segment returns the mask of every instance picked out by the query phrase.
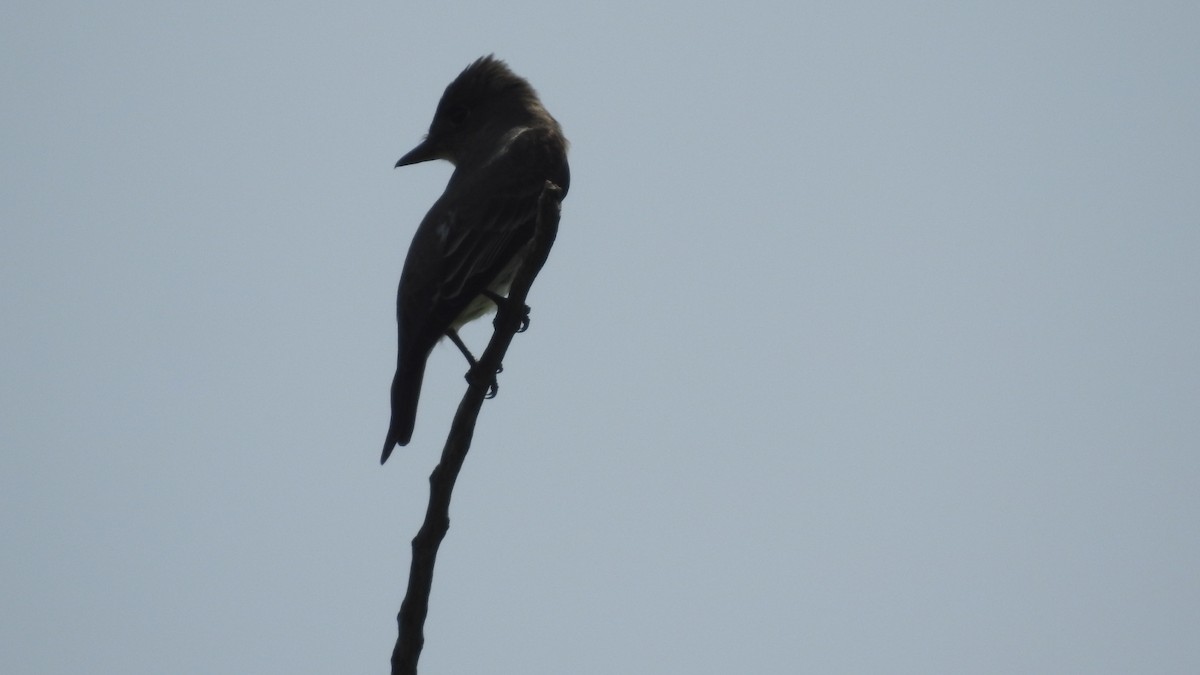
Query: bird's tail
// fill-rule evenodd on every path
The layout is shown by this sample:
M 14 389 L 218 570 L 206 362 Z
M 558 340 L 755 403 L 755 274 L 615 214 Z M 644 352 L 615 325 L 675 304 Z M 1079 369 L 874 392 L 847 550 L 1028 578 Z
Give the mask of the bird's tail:
M 397 370 L 391 389 L 392 416 L 389 429 L 382 451 L 381 464 L 387 461 L 395 445 L 403 446 L 408 444 L 413 432 L 425 366 L 425 359 L 414 359 L 415 363 L 402 364 Z

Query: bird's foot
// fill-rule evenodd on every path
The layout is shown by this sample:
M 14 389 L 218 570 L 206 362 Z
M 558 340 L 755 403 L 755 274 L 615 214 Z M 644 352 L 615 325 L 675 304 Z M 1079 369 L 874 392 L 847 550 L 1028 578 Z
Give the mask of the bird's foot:
M 485 399 L 494 399 L 498 392 L 498 386 L 497 375 L 503 371 L 503 365 L 499 366 L 495 371 L 490 373 L 482 372 L 478 363 L 474 363 L 465 376 L 465 378 L 470 386 L 486 386 L 487 388 Z
M 508 298 L 486 289 L 482 294 L 494 303 L 497 307 L 497 320 L 500 320 L 502 313 L 513 310 L 513 305 Z M 528 328 L 530 324 L 530 314 L 531 308 L 527 305 L 521 305 L 520 324 L 516 332 L 521 333 L 525 332 Z

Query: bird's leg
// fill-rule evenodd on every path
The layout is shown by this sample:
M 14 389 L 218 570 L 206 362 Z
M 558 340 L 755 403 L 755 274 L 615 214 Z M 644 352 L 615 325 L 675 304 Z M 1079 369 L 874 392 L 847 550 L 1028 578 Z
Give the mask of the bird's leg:
M 475 367 L 477 362 L 473 355 L 454 329 L 451 328 L 446 330 L 446 335 L 456 346 L 467 360 L 471 367 Z
M 465 377 L 469 383 L 475 383 L 478 375 L 478 362 L 453 328 L 446 330 L 446 335 L 458 348 L 470 364 L 470 368 Z M 485 398 L 490 399 L 495 397 L 498 391 L 498 383 L 496 377 L 503 370 L 502 366 L 495 372 L 484 377 L 488 378 L 484 383 L 488 385 L 488 392 Z
M 507 297 L 502 296 L 486 288 L 481 294 L 496 304 L 498 313 L 501 311 L 509 311 L 511 304 Z M 521 333 L 525 332 L 528 328 L 530 324 L 530 319 L 529 315 L 531 310 L 527 304 L 522 307 L 521 321 L 520 325 L 516 332 Z

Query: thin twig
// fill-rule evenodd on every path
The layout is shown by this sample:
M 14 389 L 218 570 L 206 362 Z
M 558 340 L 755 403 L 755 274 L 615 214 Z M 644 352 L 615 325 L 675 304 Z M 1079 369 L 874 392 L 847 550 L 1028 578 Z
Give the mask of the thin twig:
M 412 542 L 412 559 L 407 592 L 397 616 L 399 632 L 391 661 L 393 675 L 416 675 L 419 656 L 424 643 L 423 627 L 427 615 L 435 561 L 439 546 L 449 528 L 449 507 L 453 488 L 470 446 L 476 421 L 490 384 L 484 377 L 470 377 L 468 388 L 458 408 L 439 463 L 430 476 L 430 498 L 424 522 Z M 521 327 L 529 289 L 545 262 L 557 234 L 562 189 L 547 180 L 539 197 L 536 227 L 530 252 L 519 269 L 511 285 L 507 301 L 498 307 L 493 335 L 473 373 L 496 373 L 516 333 Z

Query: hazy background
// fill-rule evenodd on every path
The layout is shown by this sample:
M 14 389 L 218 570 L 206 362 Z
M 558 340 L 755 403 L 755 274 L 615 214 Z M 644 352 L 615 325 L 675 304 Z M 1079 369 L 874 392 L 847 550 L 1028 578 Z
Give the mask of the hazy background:
M 1195 3 L 645 3 L 168 3 L 23 2 L 7 8 L 0 32 L 0 655 L 5 673 L 385 673 L 429 475 L 464 385 L 462 358 L 447 344 L 433 354 L 413 444 L 379 467 L 395 353 L 394 291 L 409 238 L 450 174 L 449 164 L 391 168 L 422 137 L 444 86 L 474 58 L 493 51 L 534 83 L 572 141 L 573 182 L 554 253 L 530 296 L 533 324 L 509 352 L 498 398 L 486 404 L 452 507 L 452 525 L 437 567 L 422 673 L 1200 673 L 1200 6 Z M 487 323 L 466 335 L 475 346 L 487 340 Z

